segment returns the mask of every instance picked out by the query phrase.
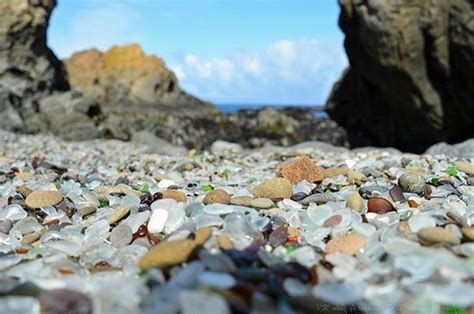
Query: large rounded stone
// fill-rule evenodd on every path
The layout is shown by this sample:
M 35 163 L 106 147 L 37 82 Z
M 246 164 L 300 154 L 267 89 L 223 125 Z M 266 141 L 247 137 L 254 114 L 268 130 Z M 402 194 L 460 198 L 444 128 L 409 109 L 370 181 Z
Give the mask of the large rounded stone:
M 462 228 L 462 234 L 463 234 L 465 239 L 470 242 L 474 242 L 474 226 L 470 226 L 472 227 L 466 227 Z
M 324 251 L 328 254 L 337 253 L 342 253 L 350 255 L 353 255 L 359 252 L 360 249 L 364 246 L 366 242 L 366 238 L 360 235 L 356 234 L 346 234 L 344 235 L 338 235 L 332 239 L 327 243 Z
M 162 198 L 165 199 L 173 199 L 178 202 L 184 202 L 184 204 L 187 200 L 186 196 L 183 192 L 176 190 L 166 190 L 162 192 Z
M 354 192 L 348 196 L 346 203 L 346 207 L 347 207 L 357 212 L 363 212 L 365 207 L 365 203 L 363 199 L 358 192 Z
M 207 205 L 210 204 L 216 204 L 214 203 L 222 204 L 226 204 L 224 205 L 230 204 L 231 197 L 230 196 L 227 192 L 221 189 L 215 189 L 206 194 L 206 195 L 203 200 L 203 203 Z
M 187 261 L 192 255 L 197 247 L 197 243 L 193 240 L 185 239 L 186 240 L 181 240 L 165 242 L 161 242 L 144 255 L 139 261 L 139 267 L 143 268 L 154 267 L 158 267 L 162 268 L 180 264 Z
M 425 181 L 423 177 L 417 174 L 413 173 L 404 173 L 399 177 L 398 182 L 399 185 L 404 192 L 415 193 L 420 194 L 424 191 Z
M 33 208 L 39 208 L 47 206 L 53 206 L 61 202 L 62 198 L 62 194 L 58 191 L 35 191 L 31 193 L 30 193 L 26 199 L 25 202 L 28 207 Z
M 302 156 L 295 159 L 286 162 L 281 165 L 279 173 L 282 177 L 290 181 L 291 183 L 296 184 L 303 180 L 310 182 L 322 181 L 324 178 L 321 168 L 317 167 L 312 159 L 306 156 Z
M 285 199 L 289 199 L 292 194 L 292 186 L 291 182 L 286 179 L 282 178 L 274 178 L 276 179 L 271 179 L 263 182 L 251 190 L 251 194 L 256 198 L 269 198 L 273 200 Z
M 445 244 L 456 245 L 460 244 L 460 239 L 446 229 L 439 227 L 431 227 L 429 228 L 424 228 L 418 231 L 417 234 L 422 244 L 430 245 L 437 244 Z

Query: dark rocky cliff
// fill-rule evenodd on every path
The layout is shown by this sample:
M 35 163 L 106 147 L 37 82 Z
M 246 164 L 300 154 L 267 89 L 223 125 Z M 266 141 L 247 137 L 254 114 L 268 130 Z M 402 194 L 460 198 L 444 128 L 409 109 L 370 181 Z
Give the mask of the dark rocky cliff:
M 372 0 L 339 0 L 341 10 L 339 24 L 346 36 L 344 44 L 350 63 L 341 80 L 335 85 L 327 103 L 327 109 L 331 117 L 347 129 L 352 145 L 357 146 L 367 145 L 394 146 L 403 150 L 421 152 L 430 144 L 440 141 L 456 142 L 474 136 L 474 2 L 469 0 L 378 1 Z

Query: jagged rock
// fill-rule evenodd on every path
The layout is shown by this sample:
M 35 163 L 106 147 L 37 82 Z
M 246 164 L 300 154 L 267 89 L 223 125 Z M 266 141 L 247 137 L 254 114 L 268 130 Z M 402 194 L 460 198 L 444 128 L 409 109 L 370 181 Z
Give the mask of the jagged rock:
M 228 121 L 229 131 L 224 133 L 222 138 L 226 140 L 242 144 L 244 146 L 257 147 L 268 144 L 281 145 L 286 146 L 305 141 L 320 141 L 330 143 L 339 146 L 347 146 L 347 136 L 344 130 L 340 127 L 333 120 L 324 118 L 315 118 L 315 112 L 310 108 L 306 109 L 302 108 L 285 108 L 281 110 L 277 110 L 272 108 L 266 108 L 259 110 L 242 110 L 232 114 L 227 117 Z
M 42 123 L 41 118 L 37 115 L 39 99 L 49 95 L 54 91 L 68 90 L 69 86 L 62 64 L 46 45 L 46 31 L 51 13 L 56 4 L 55 0 L 32 1 L 24 0 L 5 0 L 0 2 L 0 127 L 8 130 L 28 132 L 35 132 L 41 130 Z
M 113 106 L 124 101 L 129 101 L 135 104 L 152 104 L 152 105 L 189 107 L 195 109 L 199 104 L 201 111 L 216 109 L 210 105 L 182 91 L 179 87 L 174 73 L 167 69 L 162 59 L 151 55 L 145 55 L 140 46 L 136 44 L 121 46 L 115 46 L 104 53 L 96 49 L 88 50 L 76 53 L 64 61 L 72 88 L 79 90 L 86 94 Z
M 84 96 L 77 92 L 70 91 L 65 93 L 56 93 L 39 101 L 39 112 L 45 122 L 42 126 L 44 131 L 49 131 L 67 140 L 85 140 L 99 137 L 100 133 L 96 125 L 103 118 L 100 106 L 94 101 Z
M 431 144 L 443 140 L 455 142 L 471 137 L 474 124 L 474 25 L 472 21 L 474 14 L 474 4 L 468 0 L 388 1 L 362 0 L 339 0 L 341 11 L 339 24 L 346 36 L 344 44 L 351 65 L 340 81 L 335 85 L 327 103 L 327 109 L 331 117 L 348 130 L 352 145 L 394 146 L 403 150 L 421 152 Z

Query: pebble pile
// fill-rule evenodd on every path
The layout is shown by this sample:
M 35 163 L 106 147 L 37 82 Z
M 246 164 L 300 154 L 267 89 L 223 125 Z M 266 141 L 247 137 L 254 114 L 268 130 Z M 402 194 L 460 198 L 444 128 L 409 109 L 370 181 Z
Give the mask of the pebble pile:
M 349 150 L 314 141 L 286 148 L 272 147 L 250 150 L 213 149 L 213 153 L 191 151 L 184 157 L 170 157 L 147 153 L 148 147 L 115 141 L 94 141 L 70 143 L 45 135 L 29 136 L 0 132 L 0 313 L 308 313 L 324 312 L 403 313 L 472 313 L 474 309 L 474 159 L 458 159 L 445 156 L 403 154 L 393 149 L 367 149 Z

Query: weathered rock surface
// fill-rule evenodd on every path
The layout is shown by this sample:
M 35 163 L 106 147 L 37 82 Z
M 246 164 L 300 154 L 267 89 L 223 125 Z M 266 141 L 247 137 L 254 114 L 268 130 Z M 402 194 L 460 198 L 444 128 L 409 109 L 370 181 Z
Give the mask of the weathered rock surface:
M 339 0 L 341 11 L 339 23 L 346 37 L 344 42 L 350 65 L 339 82 L 335 85 L 327 103 L 327 109 L 331 117 L 348 130 L 352 146 L 368 145 L 392 146 L 405 150 L 420 152 L 437 141 L 458 142 L 472 136 L 474 124 L 474 30 L 474 4 L 469 0 L 389 1 Z
M 56 4 L 55 0 L 34 1 L 22 0 L 6 0 L 0 2 L 0 127 L 7 130 L 29 132 L 35 132 L 41 129 L 42 120 L 38 114 L 39 109 L 38 100 L 49 95 L 54 91 L 61 90 L 69 90 L 69 85 L 62 64 L 46 45 L 46 31 L 51 13 Z
M 346 131 L 331 119 L 319 119 L 315 118 L 313 109 L 295 108 L 286 108 L 281 110 L 277 110 L 273 108 L 265 108 L 260 110 L 242 110 L 228 116 L 225 123 L 232 131 L 223 133 L 221 137 L 233 142 L 237 142 L 245 146 L 256 147 L 266 144 L 281 145 L 285 146 L 306 141 L 317 141 L 330 143 L 339 146 L 348 146 Z
M 215 110 L 212 106 L 182 91 L 179 87 L 175 74 L 166 68 L 163 60 L 155 56 L 145 55 L 139 45 L 132 44 L 124 46 L 115 46 L 103 53 L 95 49 L 79 52 L 64 61 L 72 88 L 76 89 L 105 103 L 115 106 L 122 102 L 131 102 L 135 104 L 147 103 L 154 105 L 160 105 L 188 107 L 194 110 L 198 108 L 200 112 L 208 110 Z

